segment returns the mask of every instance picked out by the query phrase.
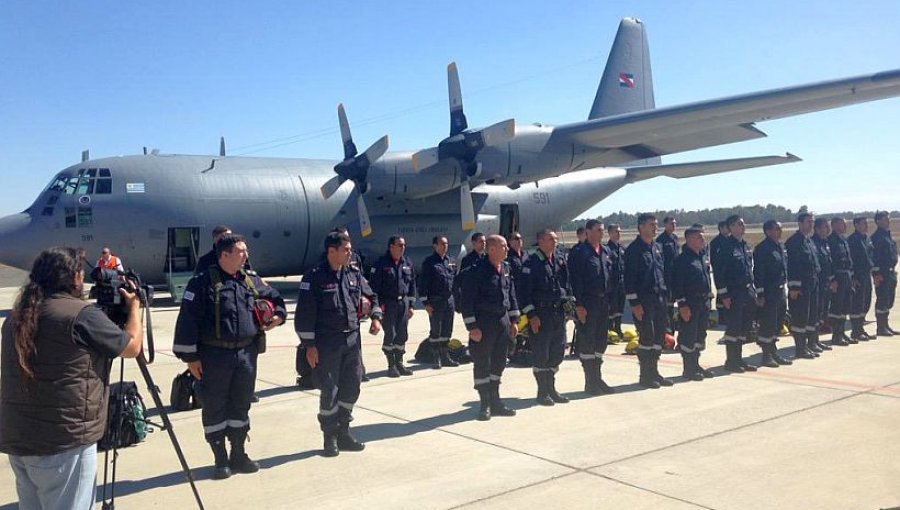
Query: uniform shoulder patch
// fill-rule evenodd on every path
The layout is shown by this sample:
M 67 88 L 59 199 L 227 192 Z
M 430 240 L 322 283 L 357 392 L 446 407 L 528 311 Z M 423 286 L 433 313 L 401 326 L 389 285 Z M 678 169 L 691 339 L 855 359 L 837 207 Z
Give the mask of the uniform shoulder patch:
M 301 282 L 299 286 L 299 290 L 309 290 L 310 288 L 310 283 L 308 282 Z
M 188 301 L 193 301 L 195 295 L 193 292 L 189 291 L 185 291 L 183 295 L 183 300 Z

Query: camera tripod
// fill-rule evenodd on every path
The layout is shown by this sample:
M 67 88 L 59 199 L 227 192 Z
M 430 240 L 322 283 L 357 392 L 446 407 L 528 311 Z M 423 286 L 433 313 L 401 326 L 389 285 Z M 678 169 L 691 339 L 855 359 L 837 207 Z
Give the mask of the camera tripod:
M 189 483 L 199 509 L 204 510 L 204 506 L 194 481 L 191 471 L 175 434 L 173 427 L 159 393 L 159 389 L 154 382 L 148 367 L 153 362 L 155 355 L 153 340 L 152 324 L 147 297 L 148 291 L 139 286 L 137 290 L 142 310 L 146 312 L 146 327 L 148 360 L 143 349 L 136 358 L 137 363 L 152 399 L 162 421 L 162 425 L 143 420 L 148 424 L 167 432 L 182 469 Z M 124 391 L 120 391 L 115 409 L 116 416 L 109 416 L 109 423 L 113 424 L 109 429 L 112 454 L 112 463 L 110 490 L 110 500 L 106 499 L 109 464 L 108 460 L 109 450 L 105 451 L 104 464 L 104 478 L 102 496 L 102 510 L 115 510 L 115 489 L 118 440 L 124 401 Z M 122 383 L 124 374 L 124 359 L 120 359 L 119 382 Z

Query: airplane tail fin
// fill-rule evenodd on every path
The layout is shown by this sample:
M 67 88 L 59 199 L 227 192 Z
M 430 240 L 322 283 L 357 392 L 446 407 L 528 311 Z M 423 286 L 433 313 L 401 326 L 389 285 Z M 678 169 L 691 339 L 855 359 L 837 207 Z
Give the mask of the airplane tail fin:
M 594 119 L 655 108 L 651 66 L 648 41 L 644 23 L 636 18 L 623 18 L 620 24 L 603 73 L 588 119 Z M 660 157 L 656 157 L 633 162 L 631 166 L 660 164 Z

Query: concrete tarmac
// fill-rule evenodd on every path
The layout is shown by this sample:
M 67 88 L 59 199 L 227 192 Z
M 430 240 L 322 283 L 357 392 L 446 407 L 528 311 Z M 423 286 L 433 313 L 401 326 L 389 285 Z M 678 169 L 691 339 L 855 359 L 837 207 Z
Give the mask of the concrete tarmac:
M 783 509 L 881 509 L 900 505 L 900 337 L 884 338 L 826 352 L 818 360 L 798 360 L 791 366 L 738 375 L 723 373 L 724 348 L 716 344 L 722 329 L 711 331 L 701 363 L 718 374 L 712 381 L 688 382 L 681 378 L 681 358 L 675 352 L 662 355 L 661 372 L 677 381 L 674 387 L 648 391 L 637 386 L 637 358 L 624 354 L 624 344 L 610 346 L 603 367 L 605 380 L 618 389 L 615 395 L 589 398 L 583 393 L 583 373 L 577 361 L 567 357 L 559 374 L 557 387 L 573 402 L 549 408 L 534 406 L 535 385 L 530 368 L 508 367 L 500 391 L 518 416 L 476 422 L 477 396 L 472 387 L 472 365 L 437 370 L 413 364 L 415 376 L 387 379 L 379 338 L 364 333 L 364 356 L 372 381 L 364 384 L 352 426 L 356 436 L 368 444 L 364 452 L 320 457 L 322 438 L 317 424 L 318 391 L 299 391 L 295 385 L 294 361 L 296 341 L 292 321 L 268 335 L 269 352 L 260 357 L 257 391 L 261 401 L 252 408 L 249 454 L 263 465 L 259 473 L 212 481 L 212 454 L 203 439 L 199 411 L 171 413 L 175 431 L 192 469 L 206 508 L 328 509 L 353 508 L 428 509 L 474 508 Z M 115 503 L 125 509 L 196 507 L 166 433 L 155 430 L 142 444 L 119 451 Z M 150 370 L 167 405 L 172 378 L 186 367 L 170 354 L 177 309 L 162 293 L 152 313 L 157 356 Z M 0 466 L 0 509 L 16 508 L 15 480 L 4 455 Z M 429 329 L 424 311 L 417 311 L 410 324 L 409 359 Z M 298 277 L 273 281 L 286 295 L 292 320 Z M 138 380 L 145 402 L 153 403 L 134 361 L 125 361 L 125 380 Z M 8 317 L 17 288 L 0 288 L 0 317 Z M 782 355 L 792 355 L 792 340 L 781 337 Z M 458 315 L 453 336 L 467 338 Z M 759 348 L 748 344 L 744 349 L 758 361 Z M 891 325 L 900 330 L 900 312 L 896 312 Z M 98 485 L 104 476 L 101 462 Z

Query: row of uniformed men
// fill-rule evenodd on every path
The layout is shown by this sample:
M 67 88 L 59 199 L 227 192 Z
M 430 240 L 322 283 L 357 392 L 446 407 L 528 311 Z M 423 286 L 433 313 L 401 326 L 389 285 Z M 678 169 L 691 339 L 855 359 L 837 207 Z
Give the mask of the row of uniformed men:
M 829 221 L 804 212 L 797 216 L 798 230 L 782 245 L 782 225 L 772 219 L 762 225 L 766 238 L 752 250 L 744 239 L 744 222 L 739 216 L 732 216 L 720 225 L 720 235 L 710 243 L 710 256 L 717 286 L 717 297 L 723 306 L 722 315 L 728 319 L 724 337 L 727 353 L 726 369 L 733 371 L 756 370 L 741 359 L 741 346 L 747 339 L 752 321 L 757 318 L 759 326 L 757 341 L 762 350 L 762 365 L 770 367 L 792 363 L 779 356 L 776 347 L 778 333 L 784 320 L 786 311 L 790 310 L 790 330 L 794 340 L 796 358 L 812 359 L 832 347 L 821 342 L 819 336 L 821 330 L 831 330 L 831 345 L 844 346 L 875 338 L 864 331 L 863 324 L 871 303 L 873 284 L 877 297 L 875 307 L 878 336 L 891 336 L 896 333 L 889 327 L 888 314 L 893 305 L 897 281 L 897 246 L 890 233 L 890 217 L 886 211 L 875 214 L 876 232 L 868 238 L 868 218 L 858 217 L 853 220 L 854 233 L 846 237 L 847 221 L 837 216 Z M 849 315 L 852 335 L 846 337 L 844 330 Z
M 474 250 L 462 262 L 458 276 L 447 254 L 447 238 L 434 238 L 434 253 L 422 263 L 422 296 L 431 324 L 430 341 L 435 350 L 436 368 L 449 362 L 446 345 L 452 330 L 455 280 L 460 310 L 469 333 L 476 388 L 482 401 L 478 419 L 516 414 L 500 401 L 499 390 L 509 339 L 516 337 L 519 303 L 529 317 L 538 402 L 544 406 L 568 401 L 555 390 L 555 377 L 565 349 L 565 304 L 574 300 L 578 322 L 578 350 L 585 374 L 585 391 L 592 395 L 613 392 L 600 375 L 610 321 L 621 320 L 620 290 L 630 302 L 640 334 L 640 384 L 653 388 L 673 384 L 659 374 L 657 366 L 667 328 L 669 301 L 677 300 L 681 317 L 679 339 L 686 377 L 697 380 L 712 374 L 699 366 L 700 351 L 704 348 L 711 293 L 709 265 L 703 230 L 695 226 L 686 231 L 685 250 L 667 263 L 668 251 L 678 253 L 673 219 L 666 218 L 667 230 L 656 239 L 657 219 L 648 213 L 639 217 L 639 236 L 623 251 L 616 227 L 607 246 L 601 244 L 605 227 L 599 219 L 587 222 L 585 240 L 573 249 L 566 261 L 556 249 L 557 235 L 548 229 L 538 234 L 538 251 L 524 262 L 520 235 L 511 236 L 512 252 L 501 236 L 472 235 Z M 326 238 L 323 262 L 308 272 L 301 282 L 295 328 L 321 384 L 319 420 L 325 437 L 325 455 L 364 448 L 348 431 L 362 373 L 359 328 L 364 295 L 372 302 L 372 334 L 385 323 L 384 347 L 390 375 L 408 373 L 402 361 L 407 335 L 406 327 L 417 294 L 415 272 L 404 254 L 406 244 L 401 237 L 390 238 L 388 252 L 371 268 L 372 287 L 362 273 L 346 232 L 333 232 Z M 267 297 L 276 301 L 276 318 L 264 330 L 282 323 L 285 317 L 283 302 L 274 290 L 241 270 L 247 259 L 244 238 L 229 236 L 215 248 L 224 274 L 212 278 L 206 270 L 189 284 L 176 330 L 175 352 L 192 367 L 204 396 L 203 427 L 216 455 L 216 477 L 227 477 L 231 468 L 250 473 L 259 468 L 242 449 L 249 425 L 248 412 L 255 375 L 256 339 L 260 333 L 249 316 L 254 298 Z M 783 362 L 766 333 L 783 309 L 762 262 L 756 272 L 743 236 L 743 220 L 733 216 L 726 224 L 731 235 L 712 244 L 713 260 L 721 262 L 718 274 L 720 296 L 734 317 L 725 336 L 728 353 L 728 371 L 754 369 L 740 358 L 740 349 L 752 319 L 747 303 L 762 307 L 760 341 L 766 361 Z M 893 248 L 893 263 L 886 259 L 876 278 L 885 295 L 896 285 L 896 249 L 882 215 L 875 218 Z M 792 307 L 808 309 L 810 282 L 805 291 L 792 292 Z M 224 437 L 231 439 L 233 450 L 230 460 L 224 452 Z M 217 319 L 226 325 L 226 334 L 213 326 Z M 766 235 L 780 229 L 767 222 Z M 672 238 L 674 248 L 666 248 L 665 237 Z M 837 315 L 839 304 L 831 306 L 831 315 Z M 820 343 L 811 341 L 803 345 L 813 348 Z M 216 362 L 201 364 L 203 357 Z M 221 309 L 228 309 L 223 322 Z

